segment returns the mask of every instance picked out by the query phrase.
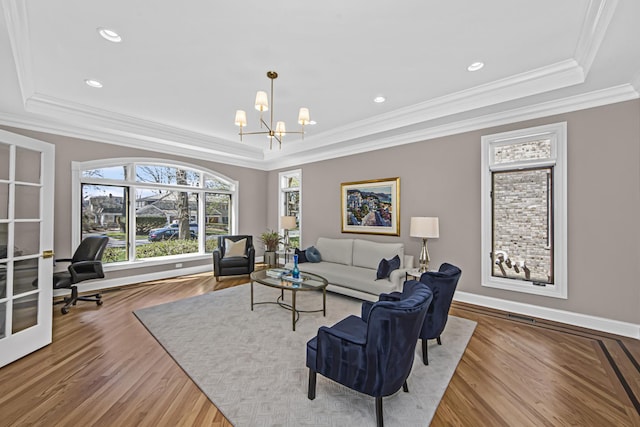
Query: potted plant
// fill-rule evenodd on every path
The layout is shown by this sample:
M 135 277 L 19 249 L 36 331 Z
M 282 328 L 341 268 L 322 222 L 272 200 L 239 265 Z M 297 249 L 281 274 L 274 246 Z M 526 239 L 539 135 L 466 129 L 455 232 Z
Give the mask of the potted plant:
M 267 264 L 271 266 L 276 264 L 276 252 L 278 245 L 282 242 L 282 238 L 277 231 L 271 230 L 267 230 L 260 235 L 260 238 L 263 243 L 265 247 L 264 260 L 265 264 Z

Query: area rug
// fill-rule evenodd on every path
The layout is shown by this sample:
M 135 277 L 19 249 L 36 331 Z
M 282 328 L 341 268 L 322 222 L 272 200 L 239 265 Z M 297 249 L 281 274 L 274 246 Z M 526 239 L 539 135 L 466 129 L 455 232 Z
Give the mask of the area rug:
M 291 313 L 277 305 L 270 304 L 258 305 L 250 310 L 250 285 L 246 284 L 174 302 L 135 311 L 136 316 L 174 359 L 234 426 L 338 426 L 375 425 L 375 398 L 358 393 L 318 375 L 315 401 L 307 400 L 308 372 L 306 365 L 306 342 L 316 335 L 318 328 L 323 325 L 330 326 L 350 314 L 360 315 L 361 301 L 332 293 L 327 293 L 327 314 L 324 318 L 321 313 L 302 313 L 294 331 L 291 325 Z M 439 347 L 435 341 L 429 343 L 429 366 L 422 365 L 420 344 L 416 348 L 415 361 L 408 381 L 409 393 L 399 392 L 383 399 L 384 421 L 387 426 L 428 426 L 472 334 L 476 324 L 469 320 L 450 316 Z M 310 310 L 322 308 L 322 297 L 320 292 L 298 292 L 297 308 Z M 274 301 L 281 294 L 278 290 L 255 284 L 255 301 Z M 285 299 L 290 299 L 290 293 L 285 291 Z

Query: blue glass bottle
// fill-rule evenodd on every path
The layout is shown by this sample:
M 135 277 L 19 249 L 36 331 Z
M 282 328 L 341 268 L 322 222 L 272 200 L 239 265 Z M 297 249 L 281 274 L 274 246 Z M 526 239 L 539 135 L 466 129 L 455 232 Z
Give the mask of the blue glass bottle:
M 296 254 L 294 254 L 294 266 L 292 270 L 292 277 L 295 279 L 299 279 L 300 275 L 300 271 L 298 265 L 298 255 Z

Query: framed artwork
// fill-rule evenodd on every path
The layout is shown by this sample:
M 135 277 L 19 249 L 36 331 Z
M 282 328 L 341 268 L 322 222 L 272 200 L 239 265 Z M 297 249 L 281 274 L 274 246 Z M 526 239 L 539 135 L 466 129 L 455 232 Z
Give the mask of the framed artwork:
M 400 177 L 344 183 L 341 184 L 341 209 L 342 233 L 378 234 L 400 236 L 400 208 L 399 204 L 400 194 Z

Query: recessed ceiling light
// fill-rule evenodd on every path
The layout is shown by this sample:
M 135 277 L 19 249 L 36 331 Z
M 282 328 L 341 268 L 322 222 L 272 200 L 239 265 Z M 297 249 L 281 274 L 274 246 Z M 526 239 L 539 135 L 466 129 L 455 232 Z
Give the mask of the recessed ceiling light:
M 85 79 L 85 83 L 89 86 L 95 88 L 102 88 L 103 86 L 103 84 L 99 81 L 92 79 Z
M 314 120 L 311 120 L 309 123 L 309 125 L 314 125 L 318 123 Z
M 121 36 L 118 33 L 113 30 L 106 28 L 101 27 L 97 28 L 97 30 L 100 35 L 101 36 L 105 39 L 112 42 L 117 43 L 121 42 L 122 40 Z
M 382 103 L 386 101 L 386 98 L 383 96 L 376 96 L 373 101 L 376 103 Z
M 468 66 L 468 71 L 475 71 L 479 70 L 484 67 L 484 63 L 482 62 L 475 62 Z

